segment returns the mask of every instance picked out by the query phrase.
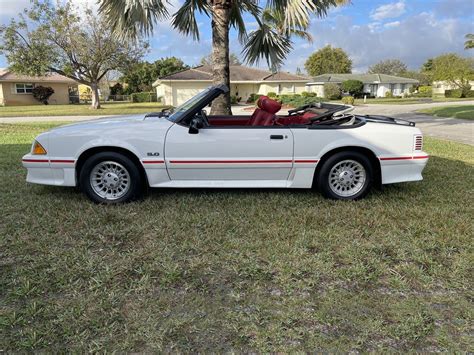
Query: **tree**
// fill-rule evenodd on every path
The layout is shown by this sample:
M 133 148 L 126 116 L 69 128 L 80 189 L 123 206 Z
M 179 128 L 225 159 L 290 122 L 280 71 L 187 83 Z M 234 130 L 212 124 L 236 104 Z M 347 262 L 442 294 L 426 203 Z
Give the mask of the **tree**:
M 339 99 L 341 98 L 342 92 L 341 94 L 341 89 L 339 85 L 334 83 L 325 83 L 324 86 L 324 95 L 326 99 L 334 100 Z
M 126 91 L 129 93 L 151 91 L 153 82 L 163 76 L 189 68 L 189 66 L 184 64 L 181 59 L 174 57 L 167 58 L 161 58 L 152 63 L 146 62 L 148 61 L 138 63 L 128 70 L 124 72 L 124 74 L 120 79 L 121 82 L 128 84 Z
M 421 72 L 431 72 L 433 68 L 433 58 L 430 58 L 423 64 L 421 68 Z
M 466 34 L 465 39 L 466 39 L 465 44 L 465 49 L 473 49 L 474 47 L 474 34 Z
M 239 58 L 235 53 L 230 53 L 229 56 L 229 65 L 242 65 L 242 63 Z M 212 53 L 211 53 L 201 58 L 200 63 L 202 65 L 207 65 L 211 66 L 212 64 Z
M 54 94 L 55 90 L 50 87 L 39 86 L 35 86 L 32 91 L 32 94 L 34 98 L 45 105 L 48 105 L 48 100 L 50 96 Z
M 419 81 L 421 86 L 425 86 L 433 84 L 432 83 L 432 81 L 430 73 L 426 72 L 411 71 L 407 71 L 402 74 L 404 78 L 409 78 L 414 79 Z
M 305 68 L 309 75 L 314 76 L 332 73 L 332 74 L 351 73 L 352 69 L 352 61 L 343 49 L 339 48 L 333 48 L 329 45 L 317 51 L 310 56 L 305 63 Z
M 368 74 L 384 74 L 397 76 L 404 75 L 402 74 L 408 70 L 407 65 L 401 61 L 397 59 L 386 59 L 388 60 L 383 60 L 369 67 Z
M 196 13 L 202 13 L 211 18 L 212 44 L 213 83 L 230 85 L 229 70 L 229 33 L 230 27 L 236 28 L 244 48 L 244 59 L 250 64 L 258 63 L 260 59 L 265 58 L 270 67 L 278 67 L 292 49 L 291 43 L 285 34 L 281 35 L 274 29 L 262 22 L 260 18 L 262 7 L 281 11 L 285 17 L 286 29 L 308 23 L 311 16 L 315 15 L 321 17 L 326 15 L 328 9 L 339 4 L 342 0 L 307 0 L 303 1 L 285 0 L 258 2 L 254 0 L 186 0 L 173 15 L 172 25 L 180 32 L 199 40 L 199 28 L 196 18 Z M 170 17 L 167 7 L 168 1 L 160 0 L 130 0 L 126 1 L 108 0 L 99 0 L 101 12 L 106 14 L 110 25 L 119 36 L 135 37 L 140 34 L 148 34 L 152 33 L 155 22 L 162 21 Z M 212 101 L 211 114 L 230 114 L 230 92 Z M 247 33 L 245 23 L 248 19 L 243 17 L 247 14 L 258 22 L 259 30 Z
M 34 0 L 30 9 L 25 9 L 24 14 L 20 14 L 18 21 L 12 20 L 9 25 L 0 27 L 0 52 L 5 54 L 11 70 L 21 74 L 36 76 L 43 75 L 54 72 L 70 78 L 81 84 L 89 85 L 92 91 L 92 109 L 100 108 L 99 95 L 99 83 L 110 70 L 123 70 L 142 57 L 147 47 L 147 43 L 140 40 L 132 41 L 115 38 L 102 16 L 95 16 L 89 8 L 80 17 L 78 8 L 70 0 L 65 3 L 59 1 L 54 5 L 48 1 L 42 2 Z
M 342 90 L 350 93 L 350 95 L 354 96 L 363 92 L 363 89 L 364 85 L 362 81 L 356 80 L 345 80 L 347 81 L 342 82 Z
M 436 81 L 446 81 L 451 85 L 458 89 L 462 90 L 463 96 L 471 88 L 469 81 L 474 79 L 474 60 L 471 58 L 467 58 L 461 57 L 454 53 L 449 53 L 437 57 L 433 59 L 432 78 Z

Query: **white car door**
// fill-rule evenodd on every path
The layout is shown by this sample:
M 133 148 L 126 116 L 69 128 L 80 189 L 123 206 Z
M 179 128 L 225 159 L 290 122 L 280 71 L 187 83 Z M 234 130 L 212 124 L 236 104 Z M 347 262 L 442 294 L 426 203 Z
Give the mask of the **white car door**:
M 190 134 L 187 127 L 175 123 L 167 133 L 165 144 L 165 158 L 168 171 L 171 180 L 218 181 L 255 181 L 257 186 L 271 186 L 286 183 L 293 164 L 293 135 L 290 129 L 274 127 L 209 127 L 201 128 L 197 134 Z

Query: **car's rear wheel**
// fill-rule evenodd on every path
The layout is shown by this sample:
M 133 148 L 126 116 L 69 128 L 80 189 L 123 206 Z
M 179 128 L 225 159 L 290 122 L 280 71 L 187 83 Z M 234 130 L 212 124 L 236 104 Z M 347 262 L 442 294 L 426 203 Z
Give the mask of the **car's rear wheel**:
M 338 152 L 327 159 L 323 164 L 319 172 L 317 183 L 319 189 L 325 197 L 342 200 L 354 200 L 364 198 L 369 192 L 373 183 L 373 168 L 369 158 L 358 152 Z
M 112 204 L 123 203 L 131 201 L 141 197 L 143 190 L 143 182 L 139 170 L 132 160 L 123 154 L 112 152 L 102 152 L 92 156 L 85 161 L 80 173 L 80 186 L 83 192 L 93 201 L 99 203 Z

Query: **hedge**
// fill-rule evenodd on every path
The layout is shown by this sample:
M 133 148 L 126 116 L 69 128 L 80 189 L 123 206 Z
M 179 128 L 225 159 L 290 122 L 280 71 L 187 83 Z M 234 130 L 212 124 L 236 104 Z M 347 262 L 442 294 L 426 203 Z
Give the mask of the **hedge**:
M 445 90 L 445 97 L 448 98 L 462 98 L 463 94 L 462 90 L 460 89 L 456 89 L 452 90 Z
M 133 93 L 130 95 L 131 97 L 132 102 L 136 103 L 145 102 L 157 102 L 157 94 L 152 92 L 141 92 L 137 93 Z

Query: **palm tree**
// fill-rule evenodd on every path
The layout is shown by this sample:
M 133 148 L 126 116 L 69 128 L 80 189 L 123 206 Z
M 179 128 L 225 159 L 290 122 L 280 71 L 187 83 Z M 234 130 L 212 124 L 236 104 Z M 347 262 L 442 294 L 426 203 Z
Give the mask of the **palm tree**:
M 474 34 L 466 34 L 465 39 L 466 39 L 465 44 L 465 49 L 473 49 L 474 47 Z
M 273 0 L 263 1 L 263 8 L 258 0 L 185 0 L 183 4 L 172 16 L 172 26 L 183 34 L 192 35 L 194 39 L 199 40 L 199 31 L 195 15 L 197 11 L 211 18 L 212 32 L 212 54 L 214 83 L 230 85 L 229 68 L 229 31 L 231 26 L 238 31 L 239 39 L 244 46 L 245 60 L 251 64 L 256 63 L 264 57 L 270 67 L 279 67 L 292 48 L 289 33 L 284 29 L 289 28 L 300 30 L 307 27 L 311 15 L 324 16 L 329 8 L 347 2 L 347 0 Z M 133 38 L 143 34 L 148 35 L 152 33 L 155 22 L 169 18 L 170 14 L 167 8 L 168 0 L 99 0 L 99 11 L 106 14 L 109 24 L 118 35 Z M 230 105 L 230 94 L 214 99 L 211 110 L 211 114 L 231 114 Z M 262 8 L 282 15 L 281 29 L 275 29 L 261 19 Z M 246 13 L 254 17 L 259 25 L 259 29 L 248 34 L 245 25 L 244 17 Z

